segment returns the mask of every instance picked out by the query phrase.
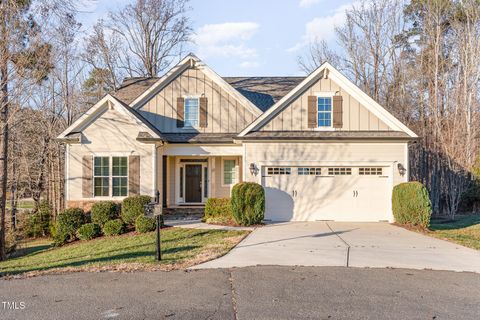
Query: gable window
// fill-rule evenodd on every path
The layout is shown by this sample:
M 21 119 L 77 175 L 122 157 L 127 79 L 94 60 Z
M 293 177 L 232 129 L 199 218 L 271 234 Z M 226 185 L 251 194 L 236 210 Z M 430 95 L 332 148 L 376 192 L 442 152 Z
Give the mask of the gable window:
M 185 127 L 194 127 L 199 125 L 199 99 L 197 98 L 186 98 L 185 100 L 184 117 L 184 123 Z
M 231 185 L 236 183 L 236 161 L 233 159 L 224 159 L 223 162 L 223 185 Z
M 107 157 L 103 156 L 101 157 L 94 157 L 94 197 L 107 197 L 111 196 L 115 197 L 120 196 L 127 196 L 128 190 L 128 157 Z
M 317 101 L 317 105 L 318 127 L 323 128 L 327 128 L 332 126 L 332 98 L 330 97 L 318 97 Z

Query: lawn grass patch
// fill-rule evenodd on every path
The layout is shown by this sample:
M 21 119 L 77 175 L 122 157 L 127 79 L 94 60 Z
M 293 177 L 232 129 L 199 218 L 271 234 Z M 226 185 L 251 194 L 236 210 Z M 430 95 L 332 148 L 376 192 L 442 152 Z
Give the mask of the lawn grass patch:
M 428 234 L 434 237 L 454 242 L 464 246 L 479 250 L 480 250 L 480 215 L 470 215 L 466 216 L 458 216 L 454 221 L 434 220 L 431 221 Z
M 224 255 L 249 233 L 242 231 L 208 230 L 173 228 L 166 228 L 161 231 L 162 249 L 162 262 L 155 261 L 155 232 L 142 234 L 130 233 L 119 236 L 98 238 L 88 241 L 75 242 L 58 248 L 46 247 L 42 250 L 37 250 L 18 257 L 0 263 L 0 276 L 24 273 L 30 275 L 48 272 L 113 270 L 150 269 L 161 270 L 182 269 Z

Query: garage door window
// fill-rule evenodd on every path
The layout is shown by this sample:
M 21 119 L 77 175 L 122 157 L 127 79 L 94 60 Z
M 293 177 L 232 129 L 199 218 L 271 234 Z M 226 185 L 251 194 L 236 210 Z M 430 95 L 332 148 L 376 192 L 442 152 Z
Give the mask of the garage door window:
M 382 175 L 382 168 L 380 167 L 363 167 L 359 168 L 359 175 Z
M 321 168 L 319 167 L 299 167 L 298 170 L 298 175 L 313 175 L 320 176 L 321 174 Z
M 270 175 L 290 175 L 291 173 L 291 168 L 289 167 L 271 167 L 267 168 L 267 174 Z
M 342 167 L 330 167 L 332 168 L 328 168 L 328 175 L 351 175 L 352 173 L 352 168 Z

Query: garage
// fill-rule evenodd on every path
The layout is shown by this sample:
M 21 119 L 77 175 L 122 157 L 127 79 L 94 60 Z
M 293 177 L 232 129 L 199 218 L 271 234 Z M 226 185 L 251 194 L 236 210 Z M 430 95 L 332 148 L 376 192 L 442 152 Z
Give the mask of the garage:
M 323 220 L 346 221 L 392 221 L 391 206 L 392 176 L 392 166 L 362 165 L 352 166 L 263 166 L 262 171 L 262 184 L 266 191 L 266 208 L 265 219 L 273 221 L 310 221 Z

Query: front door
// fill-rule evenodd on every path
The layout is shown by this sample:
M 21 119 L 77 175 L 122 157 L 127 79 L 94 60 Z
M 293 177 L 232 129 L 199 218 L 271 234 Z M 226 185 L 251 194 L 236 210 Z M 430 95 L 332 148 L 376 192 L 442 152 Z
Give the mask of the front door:
M 202 178 L 202 165 L 185 164 L 185 197 L 186 195 L 185 201 L 188 203 L 198 203 L 202 202 L 202 186 L 201 182 Z

